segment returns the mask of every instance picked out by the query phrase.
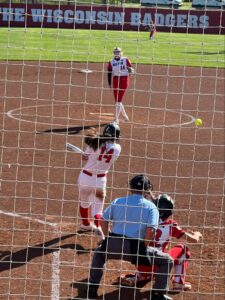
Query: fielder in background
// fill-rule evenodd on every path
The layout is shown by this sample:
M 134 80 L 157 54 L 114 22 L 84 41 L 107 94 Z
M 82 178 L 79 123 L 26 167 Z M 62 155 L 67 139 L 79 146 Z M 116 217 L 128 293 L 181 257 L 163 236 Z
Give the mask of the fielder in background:
M 150 241 L 154 240 L 155 232 L 157 229 L 159 217 L 159 213 L 157 208 L 153 202 L 149 201 L 146 197 L 149 197 L 153 188 L 151 183 L 147 176 L 141 174 L 132 178 L 129 184 L 130 188 L 130 195 L 116 199 L 107 207 L 102 216 L 101 224 L 103 232 L 106 238 L 96 250 L 95 250 L 91 266 L 89 282 L 87 290 L 88 294 L 88 299 L 92 299 L 97 297 L 97 293 L 103 272 L 106 260 L 111 259 L 121 259 L 129 261 L 134 264 L 146 264 L 150 266 L 156 264 L 159 266 L 155 278 L 155 282 L 152 289 L 149 293 L 150 299 L 159 300 L 166 300 L 173 299 L 166 295 L 169 286 L 170 272 L 173 266 L 173 259 L 167 254 L 156 248 L 149 246 Z M 109 232 L 110 224 L 112 225 L 111 232 Z
M 181 240 L 190 242 L 195 243 L 199 242 L 202 238 L 202 234 L 197 231 L 190 233 L 179 227 L 178 223 L 174 220 L 170 218 L 173 212 L 174 206 L 174 201 L 169 195 L 165 194 L 161 194 L 153 201 L 159 209 L 159 215 L 160 217 L 159 226 L 156 232 L 155 242 L 150 244 L 158 249 L 168 253 L 174 260 L 174 267 L 172 285 L 172 289 L 175 291 L 187 291 L 191 290 L 191 283 L 186 282 L 185 278 L 187 270 L 188 265 L 188 261 L 190 257 L 190 252 L 187 246 L 183 244 L 178 244 L 168 250 L 167 247 L 172 237 Z M 147 266 L 138 265 L 136 274 L 123 274 L 120 279 L 122 284 L 129 286 L 141 285 L 142 283 L 146 283 L 151 280 L 157 270 L 157 263 L 155 263 L 155 267 L 156 268 L 152 269 Z
M 121 151 L 121 146 L 117 142 L 120 136 L 120 127 L 116 124 L 109 124 L 104 127 L 102 136 L 97 133 L 95 128 L 90 129 L 85 137 L 84 141 L 87 146 L 82 156 L 86 163 L 81 171 L 79 175 L 78 182 L 80 206 L 80 215 L 82 220 L 82 224 L 80 224 L 80 231 L 93 231 L 98 236 L 100 240 L 104 238 L 100 225 L 100 221 L 102 214 L 103 207 L 106 194 L 107 174 L 110 168 L 119 156 Z M 90 220 L 89 215 L 94 218 L 94 225 Z
M 149 32 L 149 39 L 154 41 L 155 39 L 156 29 L 156 25 L 152 20 L 150 24 L 146 26 L 146 28 Z
M 129 119 L 126 113 L 123 103 L 122 104 L 123 97 L 129 85 L 130 80 L 129 75 L 133 73 L 134 73 L 134 68 L 133 70 L 131 62 L 127 57 L 123 56 L 123 54 L 121 48 L 117 47 L 113 49 L 114 58 L 109 61 L 107 69 L 108 73 L 108 83 L 111 88 L 112 85 L 113 90 L 115 103 L 116 107 L 115 114 L 115 122 L 118 123 L 120 114 L 121 112 L 122 114 L 123 121 L 129 121 Z

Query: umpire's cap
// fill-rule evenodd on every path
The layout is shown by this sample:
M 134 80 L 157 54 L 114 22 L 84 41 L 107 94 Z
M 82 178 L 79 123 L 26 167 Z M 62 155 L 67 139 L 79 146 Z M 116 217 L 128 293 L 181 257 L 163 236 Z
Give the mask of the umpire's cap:
M 115 122 L 113 123 L 107 124 L 104 128 L 103 133 L 103 137 L 110 138 L 118 139 L 120 136 L 120 127 Z
M 129 183 L 130 187 L 130 189 L 140 191 L 151 191 L 153 190 L 153 186 L 150 181 L 148 177 L 146 175 L 140 174 L 132 178 Z

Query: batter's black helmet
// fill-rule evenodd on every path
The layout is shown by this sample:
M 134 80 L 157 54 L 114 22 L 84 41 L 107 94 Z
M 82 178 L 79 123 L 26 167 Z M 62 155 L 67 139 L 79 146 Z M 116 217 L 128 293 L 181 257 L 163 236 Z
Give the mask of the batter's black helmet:
M 155 203 L 159 211 L 160 218 L 165 219 L 172 215 L 175 204 L 174 200 L 167 194 L 161 194 L 155 199 Z
M 140 174 L 141 175 L 137 175 L 131 179 L 129 183 L 130 185 L 130 189 L 134 190 L 143 191 L 151 191 L 153 190 L 153 186 L 150 181 L 148 177 L 146 175 Z
M 120 126 L 119 128 L 118 124 L 115 123 L 111 123 L 106 125 L 103 131 L 103 137 L 115 138 L 119 138 L 120 136 Z

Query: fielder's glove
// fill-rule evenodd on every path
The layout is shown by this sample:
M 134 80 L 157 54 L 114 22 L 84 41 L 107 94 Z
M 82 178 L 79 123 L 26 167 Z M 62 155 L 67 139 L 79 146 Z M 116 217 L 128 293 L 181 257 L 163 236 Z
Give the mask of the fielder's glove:
M 135 69 L 131 67 L 128 67 L 128 73 L 130 74 L 134 74 L 135 73 Z

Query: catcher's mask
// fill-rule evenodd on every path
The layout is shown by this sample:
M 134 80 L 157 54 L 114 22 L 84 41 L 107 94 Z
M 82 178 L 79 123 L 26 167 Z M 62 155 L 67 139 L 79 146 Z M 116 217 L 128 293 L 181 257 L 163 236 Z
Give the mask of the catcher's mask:
M 130 189 L 140 191 L 144 191 L 148 192 L 153 190 L 153 186 L 150 181 L 148 177 L 146 175 L 140 174 L 141 175 L 137 175 L 131 179 L 129 183 L 130 187 Z
M 122 55 L 122 49 L 118 47 L 115 47 L 113 50 L 113 52 L 115 59 L 119 59 Z
M 110 123 L 112 124 L 107 124 L 104 129 L 103 132 L 103 137 L 117 139 L 120 137 L 120 127 L 115 123 Z
M 161 219 L 165 219 L 172 215 L 174 207 L 175 207 L 175 203 L 173 199 L 167 194 L 160 194 L 155 200 L 155 204 L 157 207 L 159 211 L 159 215 Z

